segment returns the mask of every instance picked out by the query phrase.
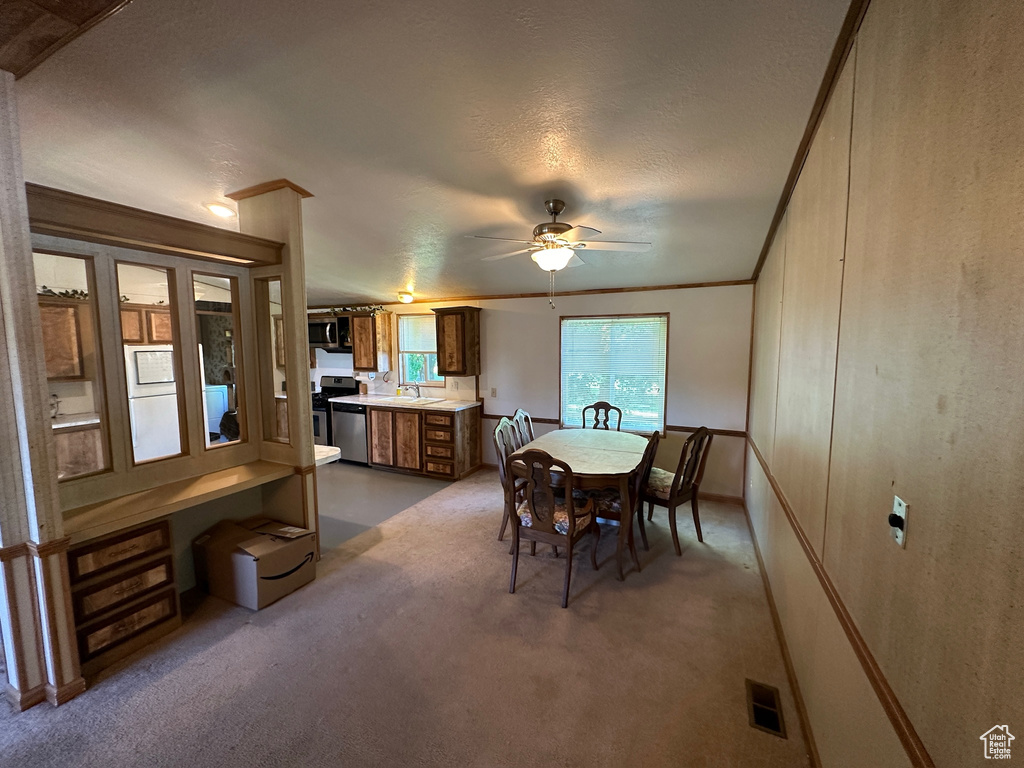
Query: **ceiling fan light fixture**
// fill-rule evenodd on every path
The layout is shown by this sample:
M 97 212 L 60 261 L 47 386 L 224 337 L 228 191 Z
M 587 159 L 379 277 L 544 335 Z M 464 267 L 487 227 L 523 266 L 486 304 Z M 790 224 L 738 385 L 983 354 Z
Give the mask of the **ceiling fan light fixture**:
M 540 249 L 534 252 L 531 257 L 534 262 L 542 269 L 546 271 L 557 271 L 565 268 L 574 254 L 573 249 L 562 247 Z

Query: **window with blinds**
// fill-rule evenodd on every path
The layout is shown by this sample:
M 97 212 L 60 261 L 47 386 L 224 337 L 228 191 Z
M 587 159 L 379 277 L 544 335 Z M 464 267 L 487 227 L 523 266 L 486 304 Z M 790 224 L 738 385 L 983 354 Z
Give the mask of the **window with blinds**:
M 664 430 L 665 420 L 668 314 L 636 316 L 604 316 L 561 318 L 561 411 L 560 418 L 562 426 L 583 427 L 582 409 L 602 399 L 623 410 L 621 430 L 650 433 Z
M 437 365 L 435 315 L 402 315 L 398 316 L 399 337 L 400 384 L 417 383 L 427 385 L 443 385 L 444 378 L 437 374 Z

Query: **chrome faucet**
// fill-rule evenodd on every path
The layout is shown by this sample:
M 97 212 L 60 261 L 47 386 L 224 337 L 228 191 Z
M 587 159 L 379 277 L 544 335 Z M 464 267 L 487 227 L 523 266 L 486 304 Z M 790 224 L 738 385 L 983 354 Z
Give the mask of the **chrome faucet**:
M 420 384 L 415 382 L 411 382 L 406 384 L 406 388 L 415 388 L 415 394 L 416 398 L 421 398 Z

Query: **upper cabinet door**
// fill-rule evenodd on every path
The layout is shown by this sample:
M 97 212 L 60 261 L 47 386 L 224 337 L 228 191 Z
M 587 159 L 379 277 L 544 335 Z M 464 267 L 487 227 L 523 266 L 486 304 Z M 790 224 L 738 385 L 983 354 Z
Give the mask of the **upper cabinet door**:
M 171 343 L 174 341 L 173 336 L 171 318 L 171 314 L 169 310 L 146 310 L 146 317 L 150 343 Z
M 78 379 L 83 377 L 81 334 L 78 315 L 78 306 L 70 304 L 55 304 L 40 302 L 40 309 L 47 379 Z
M 120 313 L 123 343 L 128 344 L 144 344 L 146 340 L 143 312 L 141 309 L 129 308 L 121 308 Z
M 355 314 L 351 316 L 350 329 L 354 371 L 383 372 L 391 370 L 391 324 L 392 312 L 379 312 L 375 314 Z
M 480 308 L 476 307 L 435 308 L 436 322 L 438 374 L 444 376 L 475 376 L 480 374 L 480 326 L 479 322 Z

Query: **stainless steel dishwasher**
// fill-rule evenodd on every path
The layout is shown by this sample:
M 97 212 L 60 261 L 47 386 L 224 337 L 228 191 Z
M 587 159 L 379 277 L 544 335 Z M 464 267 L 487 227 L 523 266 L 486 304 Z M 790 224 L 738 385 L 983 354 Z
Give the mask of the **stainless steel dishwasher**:
M 342 460 L 364 464 L 368 464 L 367 439 L 367 410 L 365 405 L 335 402 L 331 404 L 332 408 L 332 430 L 334 445 L 342 450 L 340 456 Z

